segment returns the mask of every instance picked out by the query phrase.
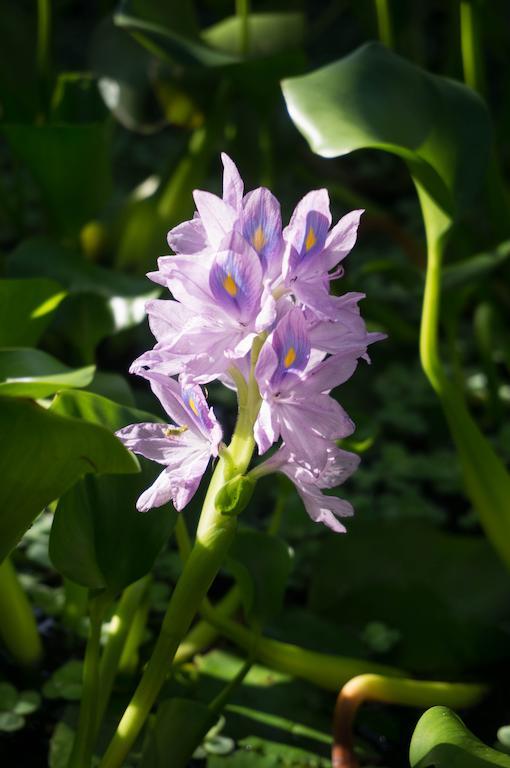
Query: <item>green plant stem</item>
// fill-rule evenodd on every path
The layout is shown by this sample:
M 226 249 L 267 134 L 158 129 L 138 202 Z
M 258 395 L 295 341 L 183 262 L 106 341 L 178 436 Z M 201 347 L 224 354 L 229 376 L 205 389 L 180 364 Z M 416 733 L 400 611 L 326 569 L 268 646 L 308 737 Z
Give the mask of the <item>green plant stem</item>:
M 437 704 L 457 708 L 470 707 L 479 702 L 486 694 L 488 690 L 487 686 L 478 684 L 450 683 L 387 677 L 373 674 L 363 674 L 352 679 L 343 686 L 337 698 L 334 717 L 334 740 L 332 752 L 332 764 L 334 768 L 357 768 L 358 763 L 354 753 L 353 736 L 353 724 L 358 709 L 364 701 L 369 700 L 414 707 L 428 708 Z
M 460 5 L 460 27 L 462 59 L 464 78 L 465 83 L 478 92 L 483 95 L 485 88 L 485 79 L 484 64 L 481 52 L 478 12 L 475 0 L 461 0 Z
M 389 0 L 375 0 L 375 6 L 377 18 L 379 40 L 390 49 L 394 49 L 394 39 Z
M 39 663 L 43 654 L 43 650 L 32 608 L 20 583 L 11 560 L 7 557 L 0 565 L 0 638 L 15 661 L 22 666 L 30 667 Z
M 403 672 L 385 665 L 363 660 L 318 653 L 289 643 L 285 643 L 261 636 L 256 645 L 256 657 L 262 662 L 282 672 L 307 680 L 324 689 L 337 692 L 342 685 L 354 676 L 369 672 L 396 677 L 403 676 Z M 253 649 L 256 635 L 251 631 L 221 614 L 207 602 L 203 601 L 201 608 L 202 615 L 226 637 L 240 647 L 249 652 Z
M 151 576 L 147 575 L 125 589 L 118 604 L 116 611 L 110 621 L 110 631 L 101 658 L 99 672 L 100 684 L 97 704 L 98 722 L 101 722 L 107 707 L 120 662 L 133 621 L 140 604 L 147 592 L 152 580 Z
M 449 230 L 448 219 L 415 180 L 422 209 L 427 237 L 428 257 L 420 336 L 420 356 L 423 369 L 441 401 L 451 434 L 455 442 L 463 473 L 464 484 L 469 498 L 476 510 L 487 537 L 506 565 L 510 568 L 510 516 L 508 512 L 508 500 L 510 496 L 510 475 L 490 443 L 483 435 L 466 407 L 463 395 L 445 374 L 440 360 L 438 343 L 440 303 L 441 264 L 444 247 Z
M 102 593 L 89 601 L 90 630 L 86 648 L 83 671 L 83 692 L 81 701 L 78 728 L 67 768 L 87 768 L 91 766 L 98 725 L 98 715 L 97 706 L 99 690 L 99 676 L 100 644 L 102 623 L 105 612 L 111 601 L 110 597 L 106 593 Z
M 250 0 L 236 0 L 236 14 L 240 20 L 241 24 L 240 37 L 240 49 L 241 55 L 246 57 L 249 52 L 249 24 L 250 4 Z
M 174 663 L 179 664 L 185 662 L 204 649 L 212 645 L 220 633 L 208 621 L 201 619 L 190 631 L 180 645 L 174 659 Z M 207 600 L 206 607 L 227 619 L 241 606 L 241 592 L 238 586 L 234 585 L 214 607 Z M 288 493 L 285 489 L 280 492 L 268 525 L 268 534 L 277 535 L 279 530 Z M 186 545 L 184 537 L 181 538 L 181 557 L 185 552 Z
M 179 664 L 186 662 L 202 650 L 211 646 L 220 633 L 211 623 L 201 619 L 189 632 L 179 646 L 174 659 L 174 663 Z M 221 616 L 228 618 L 241 606 L 241 594 L 238 587 L 233 587 L 227 593 L 218 603 L 214 608 Z
M 420 336 L 420 355 L 423 368 L 431 384 L 438 394 L 442 391 L 445 383 L 445 378 L 438 351 L 438 338 L 440 307 L 441 270 L 443 251 L 442 238 L 430 236 L 428 243 L 427 269 L 422 310 Z
M 224 516 L 215 508 L 215 499 L 218 492 L 231 476 L 224 458 L 220 457 L 207 493 L 197 530 L 195 542 L 185 564 L 181 575 L 172 594 L 153 653 L 139 684 L 119 724 L 116 732 L 100 764 L 101 768 L 120 768 L 146 720 L 164 682 L 167 672 L 180 644 L 222 564 L 235 534 L 237 521 L 235 516 Z M 237 424 L 229 450 L 236 471 L 245 472 L 253 453 L 254 443 L 248 404 L 240 402 Z
M 481 44 L 479 10 L 476 0 L 460 0 L 460 29 L 463 72 L 464 82 L 483 97 L 486 92 L 486 76 Z M 484 195 L 498 239 L 508 236 L 509 228 L 509 216 L 510 206 L 508 194 L 500 168 L 495 144 L 491 148 L 488 164 Z
M 147 592 L 143 598 L 136 611 L 128 633 L 119 663 L 118 670 L 118 674 L 130 676 L 136 673 L 139 662 L 139 650 L 144 638 L 150 609 L 150 602 Z
M 37 70 L 39 82 L 40 94 L 40 104 L 42 116 L 46 114 L 49 94 L 50 62 L 51 13 L 51 0 L 37 0 L 38 17 L 37 40 Z

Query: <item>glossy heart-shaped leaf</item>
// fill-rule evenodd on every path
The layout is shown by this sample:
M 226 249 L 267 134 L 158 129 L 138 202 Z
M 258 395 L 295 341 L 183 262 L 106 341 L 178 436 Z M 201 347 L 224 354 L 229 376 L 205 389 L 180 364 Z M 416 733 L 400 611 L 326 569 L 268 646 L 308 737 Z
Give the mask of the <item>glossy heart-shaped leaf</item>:
M 61 389 L 87 386 L 91 383 L 95 372 L 95 366 L 89 366 L 78 369 L 71 369 L 46 353 L 40 350 L 20 347 L 21 348 L 0 348 L 0 395 L 15 397 L 24 397 L 36 399 L 48 397 Z
M 32 279 L 6 279 L 0 280 L 0 346 L 35 346 L 51 319 L 53 314 L 66 294 L 61 285 L 50 279 L 40 277 Z
M 115 24 L 131 33 L 135 38 L 139 42 L 151 52 L 164 60 L 189 66 L 205 66 L 209 67 L 222 66 L 238 62 L 240 58 L 216 50 L 208 46 L 199 39 L 184 34 L 175 28 L 175 24 L 168 20 L 152 18 L 143 7 L 143 3 L 137 3 L 132 0 L 123 0 L 114 16 Z
M 59 571 L 74 581 L 91 589 L 107 588 L 115 593 L 145 575 L 151 568 L 156 557 L 170 536 L 176 521 L 176 512 L 170 505 L 142 514 L 135 509 L 136 498 L 151 484 L 162 469 L 158 464 L 141 460 L 142 470 L 139 474 L 122 478 L 111 476 L 83 479 L 60 499 L 56 510 L 50 537 L 50 557 Z M 96 424 L 103 424 L 114 430 L 131 423 L 159 420 L 157 418 L 133 408 L 120 405 L 92 393 L 76 392 L 76 397 L 64 393 L 57 398 L 52 407 L 55 412 L 85 419 Z
M 280 13 L 251 13 L 248 20 L 248 38 L 249 44 L 248 53 L 249 57 L 266 57 L 299 47 L 303 41 L 305 28 L 305 20 L 303 14 L 290 12 Z M 237 16 L 231 16 L 202 31 L 202 38 L 212 47 L 234 56 L 242 56 L 242 19 Z
M 406 160 L 415 181 L 434 202 L 445 218 L 442 227 L 448 227 L 454 215 L 471 203 L 483 177 L 488 157 L 490 134 L 488 113 L 481 99 L 470 89 L 454 81 L 428 73 L 377 43 L 368 43 L 340 60 L 303 76 L 283 81 L 282 86 L 290 116 L 315 152 L 325 157 L 336 157 L 362 148 L 376 148 L 394 153 Z
M 442 706 L 436 706 L 426 711 L 417 723 L 410 745 L 410 762 L 411 768 L 491 768 L 496 765 L 505 768 L 510 768 L 510 757 L 487 746 L 469 731 L 459 717 L 452 710 Z
M 130 473 L 138 471 L 139 465 L 135 458 L 110 431 L 99 425 L 61 416 L 44 409 L 30 401 L 1 397 L 0 402 L 0 419 L 2 426 L 2 440 L 0 451 L 0 558 L 4 558 L 20 538 L 32 521 L 46 505 L 64 493 L 79 478 L 90 472 L 109 473 Z

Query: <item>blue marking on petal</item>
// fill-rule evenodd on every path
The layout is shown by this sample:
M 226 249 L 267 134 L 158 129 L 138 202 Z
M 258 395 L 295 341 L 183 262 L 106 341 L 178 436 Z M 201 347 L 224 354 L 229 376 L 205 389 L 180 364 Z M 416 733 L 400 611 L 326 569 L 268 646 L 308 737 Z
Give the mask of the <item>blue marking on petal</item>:
M 209 415 L 209 408 L 200 385 L 188 385 L 181 388 L 183 401 L 193 416 L 195 421 L 199 423 L 205 430 L 210 431 L 213 425 Z
M 301 243 L 298 247 L 301 260 L 310 258 L 319 253 L 324 249 L 326 239 L 329 227 L 329 221 L 324 215 L 317 211 L 310 211 L 306 217 L 303 230 L 301 237 Z
M 282 318 L 274 332 L 272 345 L 278 359 L 278 365 L 273 377 L 273 384 L 279 384 L 289 374 L 294 374 L 304 370 L 308 362 L 310 354 L 310 343 L 306 329 L 304 317 L 301 310 L 293 309 Z

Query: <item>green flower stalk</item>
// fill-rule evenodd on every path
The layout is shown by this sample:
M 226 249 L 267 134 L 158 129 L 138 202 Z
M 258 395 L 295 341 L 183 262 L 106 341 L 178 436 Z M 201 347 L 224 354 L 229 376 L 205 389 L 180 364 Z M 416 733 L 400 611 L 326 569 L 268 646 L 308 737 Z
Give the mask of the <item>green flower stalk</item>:
M 145 722 L 163 684 L 170 665 L 184 636 L 188 630 L 209 588 L 223 563 L 235 533 L 237 521 L 235 515 L 223 515 L 215 506 L 216 495 L 231 477 L 226 459 L 220 456 L 206 496 L 194 544 L 185 564 L 182 574 L 172 595 L 153 654 L 113 739 L 100 764 L 100 768 L 117 768 L 121 766 Z M 232 464 L 240 474 L 247 469 L 254 447 L 251 425 L 247 421 L 246 409 L 240 404 L 238 423 L 229 451 Z

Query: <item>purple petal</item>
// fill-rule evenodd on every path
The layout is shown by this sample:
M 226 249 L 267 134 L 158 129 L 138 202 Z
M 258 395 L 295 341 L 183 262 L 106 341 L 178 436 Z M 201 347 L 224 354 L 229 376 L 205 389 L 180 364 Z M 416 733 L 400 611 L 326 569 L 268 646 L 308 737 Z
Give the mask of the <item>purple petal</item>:
M 205 230 L 200 218 L 196 217 L 194 219 L 181 223 L 168 232 L 167 238 L 168 244 L 175 253 L 182 254 L 192 254 L 197 253 L 207 248 L 208 244 Z
M 221 157 L 224 168 L 223 181 L 223 201 L 237 211 L 241 209 L 243 196 L 244 184 L 237 168 L 235 164 L 229 156 L 225 153 L 221 153 Z
M 337 517 L 353 516 L 354 511 L 350 503 L 337 497 L 324 495 L 316 486 L 302 483 L 296 486 L 305 507 L 307 513 L 314 522 L 321 523 L 325 525 L 336 533 L 342 533 L 346 532 L 345 526 L 338 521 Z
M 306 328 L 306 323 L 303 313 L 300 309 L 295 308 L 290 310 L 278 323 L 272 335 L 271 343 L 277 357 L 278 363 L 271 383 L 274 388 L 279 388 L 287 375 L 302 371 L 306 368 L 309 359 L 311 347 Z
M 259 386 L 261 393 L 271 392 L 271 381 L 278 366 L 278 358 L 269 337 L 264 343 L 260 352 L 255 368 L 255 377 Z
M 284 239 L 292 246 L 293 252 L 291 258 L 294 262 L 290 271 L 294 272 L 300 264 L 306 262 L 313 263 L 317 255 L 321 253 L 325 245 L 328 230 L 331 223 L 331 216 L 329 206 L 329 195 L 325 189 L 311 191 L 296 206 L 289 225 L 284 232 Z
M 277 440 L 279 436 L 279 431 L 278 426 L 275 422 L 273 413 L 268 402 L 263 399 L 257 419 L 254 426 L 254 436 L 258 449 L 260 455 L 264 454 Z
M 347 256 L 354 246 L 356 242 L 358 227 L 363 210 L 355 210 L 342 217 L 329 234 L 326 240 L 324 252 L 322 256 L 324 270 L 328 271 L 332 269 Z
M 140 423 L 127 426 L 119 430 L 115 433 L 125 446 L 127 448 L 133 452 L 141 455 L 148 459 L 163 464 L 168 464 L 168 456 L 172 446 L 165 432 L 170 426 L 159 423 Z
M 264 269 L 274 278 L 279 273 L 281 266 L 281 258 L 283 249 L 282 226 L 279 202 L 267 188 L 259 188 L 247 194 L 243 202 L 243 235 L 259 256 Z
M 175 334 L 181 332 L 185 325 L 196 317 L 196 313 L 179 302 L 170 300 L 160 300 L 156 299 L 146 303 L 146 310 L 148 317 L 150 329 L 158 342 L 171 341 Z
M 193 194 L 196 206 L 198 211 L 210 245 L 213 249 L 217 249 L 225 235 L 232 231 L 237 217 L 236 211 L 229 205 L 217 196 L 205 191 L 196 190 Z
M 294 396 L 284 400 L 273 399 L 271 405 L 274 410 L 274 416 L 278 421 L 282 438 L 291 452 L 296 457 L 296 461 L 308 464 L 316 470 L 322 470 L 327 460 L 327 441 L 351 435 L 355 427 L 352 421 L 338 402 L 326 394 L 305 392 L 303 397 Z
M 152 279 L 168 288 L 175 299 L 185 305 L 188 310 L 193 310 L 197 313 L 203 314 L 205 309 L 209 308 L 212 313 L 214 309 L 214 302 L 209 290 L 208 277 L 210 266 L 213 262 L 213 255 L 202 253 L 188 256 L 180 255 L 158 258 L 159 271 L 148 275 Z
M 206 439 L 211 442 L 213 455 L 217 455 L 218 446 L 222 438 L 222 430 L 216 419 L 213 409 L 209 407 L 203 392 L 200 386 L 191 382 L 187 381 L 185 376 L 181 376 L 180 381 L 182 397 L 198 428 Z
M 259 259 L 254 251 L 238 233 L 234 232 L 229 239 L 228 248 L 219 252 L 212 266 L 209 277 L 210 289 L 219 306 L 241 322 L 246 322 L 250 320 L 260 305 L 260 299 L 262 291 L 262 270 Z

